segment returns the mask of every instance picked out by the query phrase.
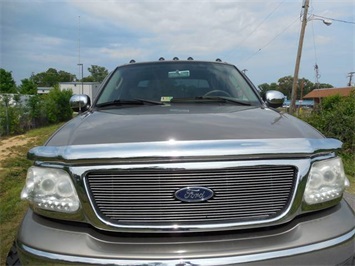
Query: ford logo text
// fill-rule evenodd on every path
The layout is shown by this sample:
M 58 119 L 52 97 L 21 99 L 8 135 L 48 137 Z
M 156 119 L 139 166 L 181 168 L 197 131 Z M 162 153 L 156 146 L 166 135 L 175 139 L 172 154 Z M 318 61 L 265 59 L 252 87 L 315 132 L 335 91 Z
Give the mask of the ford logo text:
M 211 198 L 213 197 L 214 193 L 211 189 L 203 187 L 187 187 L 180 189 L 175 192 L 175 198 L 176 198 L 181 201 L 186 202 L 201 202 L 206 201 Z

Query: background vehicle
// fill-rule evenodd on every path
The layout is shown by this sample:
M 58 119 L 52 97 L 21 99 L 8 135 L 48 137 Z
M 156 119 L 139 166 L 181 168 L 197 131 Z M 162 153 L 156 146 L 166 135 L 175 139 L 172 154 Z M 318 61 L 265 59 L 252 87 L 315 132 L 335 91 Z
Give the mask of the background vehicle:
M 20 196 L 32 204 L 20 227 L 15 246 L 23 264 L 49 264 L 138 265 L 258 265 L 351 265 L 354 261 L 354 213 L 342 198 L 346 181 L 341 160 L 336 154 L 342 145 L 338 140 L 326 138 L 308 124 L 272 108 L 283 105 L 283 95 L 276 91 L 268 92 L 265 102 L 260 98 L 254 86 L 235 66 L 225 63 L 188 60 L 161 61 L 155 62 L 133 63 L 119 67 L 107 77 L 97 98 L 92 103 L 86 95 L 75 95 L 71 100 L 73 110 L 82 112 L 56 132 L 43 147 L 34 147 L 27 156 L 34 161 L 34 166 L 29 169 L 26 184 Z

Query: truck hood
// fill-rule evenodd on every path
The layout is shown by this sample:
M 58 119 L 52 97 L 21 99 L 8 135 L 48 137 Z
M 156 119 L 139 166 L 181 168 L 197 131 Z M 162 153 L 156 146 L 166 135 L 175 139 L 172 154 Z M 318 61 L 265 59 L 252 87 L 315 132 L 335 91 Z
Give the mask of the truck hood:
M 306 138 L 310 139 L 325 138 L 318 131 L 295 117 L 280 113 L 268 108 L 221 105 L 191 105 L 177 104 L 169 106 L 148 106 L 130 107 L 91 111 L 78 116 L 63 126 L 47 141 L 46 145 L 51 146 L 86 145 L 91 144 L 130 143 L 172 141 L 238 140 L 245 139 L 265 139 Z

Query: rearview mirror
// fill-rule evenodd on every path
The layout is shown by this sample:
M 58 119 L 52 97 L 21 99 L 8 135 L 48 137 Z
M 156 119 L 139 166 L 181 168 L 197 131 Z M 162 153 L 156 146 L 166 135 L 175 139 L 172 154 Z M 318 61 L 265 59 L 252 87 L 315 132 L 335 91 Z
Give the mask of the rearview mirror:
M 283 105 L 285 98 L 284 94 L 279 91 L 271 90 L 266 92 L 266 102 L 269 107 L 276 108 L 280 107 Z
M 89 96 L 84 94 L 76 94 L 71 97 L 69 101 L 71 107 L 74 112 L 84 112 L 88 110 L 91 105 L 91 101 Z

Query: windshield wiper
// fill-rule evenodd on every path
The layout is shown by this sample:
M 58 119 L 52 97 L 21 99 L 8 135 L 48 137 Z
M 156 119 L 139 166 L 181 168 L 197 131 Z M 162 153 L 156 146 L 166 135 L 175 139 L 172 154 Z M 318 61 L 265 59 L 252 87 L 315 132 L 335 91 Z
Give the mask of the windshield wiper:
M 248 102 L 243 101 L 233 98 L 225 96 L 198 96 L 200 97 L 190 98 L 174 98 L 170 101 L 173 103 L 185 102 L 226 102 L 235 103 L 241 105 L 250 106 L 252 105 Z
M 242 105 L 250 106 L 252 105 L 248 102 L 247 102 L 230 97 L 224 96 L 201 96 L 199 97 L 195 97 L 198 99 L 216 100 L 227 102 L 236 103 Z
M 122 100 L 118 99 L 119 100 L 115 100 L 103 103 L 97 104 L 96 107 L 106 107 L 113 106 L 132 105 L 143 105 L 146 103 L 157 105 L 163 105 L 163 103 L 161 102 L 149 100 L 141 99 L 126 100 Z
M 132 100 L 115 100 L 111 101 L 98 104 L 96 104 L 96 107 L 103 107 L 114 106 L 131 105 L 143 105 L 144 103 L 140 101 Z
M 164 104 L 163 102 L 146 99 L 136 98 L 134 100 L 144 103 L 147 103 L 155 105 L 164 105 Z

